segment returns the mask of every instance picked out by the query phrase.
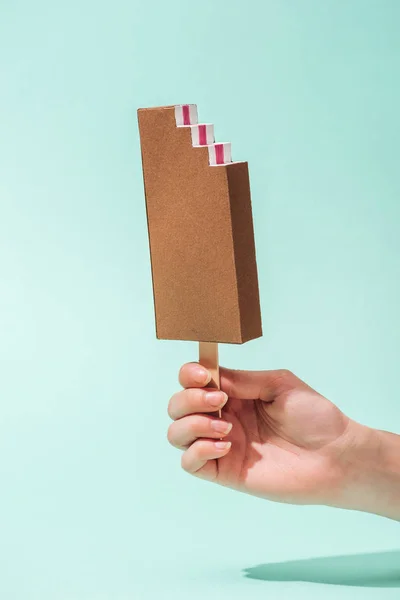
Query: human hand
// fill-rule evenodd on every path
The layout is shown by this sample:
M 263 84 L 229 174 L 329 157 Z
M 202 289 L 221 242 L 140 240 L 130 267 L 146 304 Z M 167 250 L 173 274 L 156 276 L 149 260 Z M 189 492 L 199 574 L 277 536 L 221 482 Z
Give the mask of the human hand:
M 178 377 L 184 389 L 171 398 L 167 412 L 174 421 L 169 428 L 168 437 L 171 444 L 183 450 L 182 467 L 191 474 L 257 496 L 277 501 L 298 504 L 322 504 L 383 513 L 366 504 L 360 497 L 369 489 L 368 472 L 371 467 L 364 463 L 373 458 L 381 442 L 380 432 L 361 425 L 343 414 L 337 407 L 287 370 L 252 372 L 221 369 L 221 392 L 204 388 L 210 380 L 210 373 L 196 362 L 183 366 Z M 215 412 L 222 407 L 222 419 L 218 419 Z

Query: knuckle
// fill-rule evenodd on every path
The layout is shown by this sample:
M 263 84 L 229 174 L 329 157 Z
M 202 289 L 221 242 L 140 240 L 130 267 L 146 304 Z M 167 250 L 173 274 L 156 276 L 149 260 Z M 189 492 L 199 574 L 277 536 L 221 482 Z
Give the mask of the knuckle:
M 189 463 L 187 452 L 184 452 L 181 458 L 181 467 L 185 472 L 190 473 L 191 473 L 190 465 L 190 461 Z
M 173 410 L 175 396 L 172 396 L 169 401 L 167 409 L 168 416 L 172 419 L 174 419 L 174 408 Z
M 191 406 L 195 408 L 199 406 L 204 402 L 205 398 L 205 392 L 201 389 L 191 388 L 193 389 L 187 390 L 187 398 Z
M 174 445 L 174 429 L 173 425 L 175 425 L 174 424 L 170 425 L 167 431 L 167 438 L 168 442 L 172 445 Z
M 185 380 L 186 378 L 186 381 L 189 375 L 191 366 L 195 363 L 184 363 L 186 364 L 182 365 L 179 371 L 178 378 L 179 382 L 184 386 Z
M 186 420 L 185 427 L 187 434 L 192 437 L 195 437 L 196 431 L 196 423 L 194 419 L 192 418 L 187 418 Z
M 290 370 L 286 369 L 280 369 L 277 371 L 277 375 L 280 379 L 285 380 L 287 380 L 293 377 L 293 373 Z
M 187 422 L 187 428 L 188 432 L 194 437 L 197 437 L 203 428 L 203 421 L 201 417 L 197 416 L 194 415 L 189 418 Z
M 286 369 L 279 369 L 276 373 L 275 385 L 277 394 L 284 391 L 284 390 L 288 390 L 293 388 L 296 384 L 297 378 L 290 370 Z
M 180 367 L 178 375 L 178 378 L 180 382 L 182 381 L 182 377 L 184 376 L 186 368 L 186 364 L 185 364 Z

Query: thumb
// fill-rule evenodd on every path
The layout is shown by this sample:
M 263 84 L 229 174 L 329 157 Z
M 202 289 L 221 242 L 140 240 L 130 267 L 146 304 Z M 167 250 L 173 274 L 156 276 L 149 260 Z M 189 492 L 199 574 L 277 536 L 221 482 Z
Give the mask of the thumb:
M 282 369 L 278 370 L 255 371 L 233 370 L 220 367 L 220 377 L 221 389 L 231 397 L 250 400 L 259 399 L 266 402 L 273 402 L 275 398 L 284 392 L 295 387 L 297 379 L 290 371 Z

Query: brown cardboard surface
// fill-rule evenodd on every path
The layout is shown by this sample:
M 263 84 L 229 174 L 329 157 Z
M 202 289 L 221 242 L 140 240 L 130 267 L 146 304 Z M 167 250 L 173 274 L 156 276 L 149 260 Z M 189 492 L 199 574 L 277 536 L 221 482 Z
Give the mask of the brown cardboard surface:
M 208 147 L 192 147 L 190 127 L 176 127 L 174 106 L 139 110 L 138 115 L 141 144 L 151 259 L 157 335 L 159 339 L 168 339 L 236 343 L 242 343 L 262 335 L 249 182 L 247 163 L 234 163 L 213 167 L 208 166 Z

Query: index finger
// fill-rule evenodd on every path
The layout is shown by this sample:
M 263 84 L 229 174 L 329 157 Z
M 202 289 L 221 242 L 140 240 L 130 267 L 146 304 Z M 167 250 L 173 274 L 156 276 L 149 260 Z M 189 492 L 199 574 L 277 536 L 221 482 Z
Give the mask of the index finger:
M 201 388 L 206 386 L 211 380 L 211 373 L 204 367 L 198 363 L 188 363 L 182 366 L 179 373 L 179 381 L 180 385 L 184 388 Z

